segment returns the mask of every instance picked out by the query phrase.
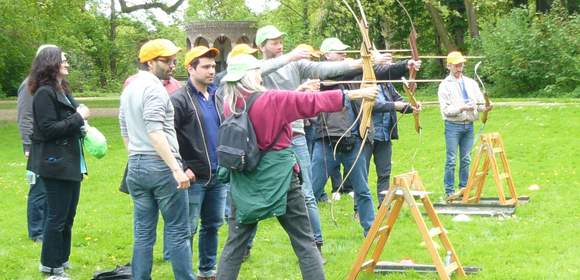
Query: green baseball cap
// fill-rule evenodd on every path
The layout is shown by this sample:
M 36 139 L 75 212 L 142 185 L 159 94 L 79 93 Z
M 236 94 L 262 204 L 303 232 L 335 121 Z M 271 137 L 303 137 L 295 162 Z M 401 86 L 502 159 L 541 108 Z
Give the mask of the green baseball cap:
M 287 34 L 284 32 L 280 32 L 275 26 L 271 25 L 267 25 L 262 27 L 257 30 L 255 42 L 257 46 L 261 46 L 266 40 L 279 38 Z
M 260 68 L 260 64 L 259 60 L 252 55 L 247 54 L 243 54 L 232 58 L 228 65 L 226 74 L 222 80 L 228 82 L 236 82 L 240 80 L 245 75 L 247 71 Z
M 324 54 L 333 51 L 343 51 L 349 48 L 349 46 L 341 42 L 338 38 L 332 37 L 328 38 L 323 41 L 320 47 L 320 51 Z

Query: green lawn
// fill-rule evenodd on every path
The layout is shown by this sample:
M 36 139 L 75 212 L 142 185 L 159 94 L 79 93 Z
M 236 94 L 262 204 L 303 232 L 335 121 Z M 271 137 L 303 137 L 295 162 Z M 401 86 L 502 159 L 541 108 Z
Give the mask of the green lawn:
M 518 207 L 516 217 L 508 219 L 486 218 L 474 218 L 470 223 L 455 223 L 448 217 L 441 217 L 462 263 L 471 266 L 479 266 L 484 270 L 471 279 L 580 279 L 580 239 L 579 235 L 580 213 L 577 209 L 580 199 L 578 170 L 580 149 L 580 118 L 578 101 L 555 107 L 498 107 L 491 113 L 485 132 L 499 132 L 503 137 L 515 182 L 521 195 L 530 195 L 531 203 Z M 109 154 L 101 160 L 88 159 L 90 178 L 83 183 L 81 198 L 75 223 L 71 261 L 74 267 L 70 272 L 74 279 L 89 279 L 94 271 L 125 263 L 130 260 L 132 247 L 132 203 L 128 196 L 117 191 L 126 160 L 116 118 L 98 118 L 90 121 L 105 134 L 110 142 Z M 28 241 L 26 231 L 26 197 L 25 164 L 15 123 L 0 122 L 0 140 L 3 144 L 0 162 L 0 189 L 0 203 L 4 212 L 0 217 L 0 279 L 42 279 L 37 270 L 41 246 Z M 401 139 L 394 144 L 393 174 L 399 174 L 414 169 L 418 171 L 427 189 L 433 192 L 431 200 L 438 200 L 442 193 L 442 182 L 444 154 L 443 124 L 437 109 L 431 106 L 422 113 L 423 135 L 419 138 L 412 128 L 412 116 L 404 116 L 401 121 Z M 240 279 L 300 279 L 298 264 L 285 233 L 274 219 L 261 222 L 251 258 L 242 266 Z M 329 204 L 320 204 L 325 242 L 323 249 L 327 262 L 325 268 L 328 279 L 344 279 L 363 240 L 361 227 L 352 219 L 352 199 L 344 198 L 335 207 L 338 224 L 331 222 Z M 399 260 L 409 257 L 419 263 L 430 263 L 426 248 L 420 246 L 421 239 L 408 211 L 404 208 L 383 255 L 382 260 Z M 153 279 L 172 279 L 171 266 L 161 259 L 161 246 L 156 246 Z M 422 275 L 414 273 L 392 275 L 388 279 L 437 279 L 436 274 Z M 530 192 L 527 187 L 533 184 L 541 185 L 540 191 Z M 222 227 L 220 251 L 227 234 L 226 227 Z M 371 189 L 376 188 L 374 172 L 370 176 Z M 385 277 L 370 275 L 359 279 L 382 279 Z M 495 194 L 493 187 L 488 184 L 487 196 Z

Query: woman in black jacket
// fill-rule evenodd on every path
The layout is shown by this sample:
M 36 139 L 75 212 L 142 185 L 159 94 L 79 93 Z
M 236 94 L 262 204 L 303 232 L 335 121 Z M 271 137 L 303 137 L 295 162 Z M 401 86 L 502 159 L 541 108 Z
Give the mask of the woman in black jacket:
M 39 269 L 44 273 L 52 275 L 66 275 L 63 270 L 70 267 L 69 262 L 72 234 L 72 228 L 80 193 L 80 183 L 86 170 L 86 166 L 82 151 L 83 125 L 90 114 L 88 108 L 77 103 L 71 95 L 66 78 L 69 66 L 65 56 L 61 49 L 53 47 L 49 47 L 42 50 L 34 60 L 29 78 L 29 89 L 33 96 L 33 128 L 31 153 L 28 162 L 30 170 L 36 173 L 45 184 L 48 204 L 47 213 L 47 220 L 44 230 L 44 236 Z

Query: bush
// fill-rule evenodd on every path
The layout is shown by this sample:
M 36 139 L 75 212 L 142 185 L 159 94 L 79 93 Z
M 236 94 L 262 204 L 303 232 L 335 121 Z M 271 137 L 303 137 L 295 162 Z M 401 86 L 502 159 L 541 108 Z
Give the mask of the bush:
M 552 96 L 559 96 L 580 97 L 580 59 L 579 55 L 580 45 L 580 38 L 577 33 L 580 28 L 580 20 L 577 15 L 570 15 L 556 3 L 550 13 L 531 16 L 527 9 L 515 9 L 510 13 L 500 18 L 495 23 L 482 23 L 482 46 L 488 62 L 484 74 L 490 78 L 495 84 L 496 92 L 500 95 L 515 97 Z

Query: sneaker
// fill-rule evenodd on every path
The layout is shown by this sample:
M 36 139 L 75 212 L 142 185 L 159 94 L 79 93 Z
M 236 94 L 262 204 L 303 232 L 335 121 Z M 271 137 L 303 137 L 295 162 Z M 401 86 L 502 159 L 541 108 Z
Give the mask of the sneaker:
M 332 193 L 332 200 L 337 201 L 339 201 L 341 198 L 341 194 L 339 192 L 336 192 Z
M 72 267 L 69 261 L 66 261 L 66 262 L 62 264 L 62 267 L 65 269 L 63 270 L 68 270 L 72 268 Z
M 48 280 L 71 280 L 70 276 L 67 274 L 63 272 L 63 273 L 56 275 L 52 275 L 45 279 Z
M 354 194 L 355 195 L 353 191 L 349 192 L 348 195 L 352 198 L 354 198 Z

